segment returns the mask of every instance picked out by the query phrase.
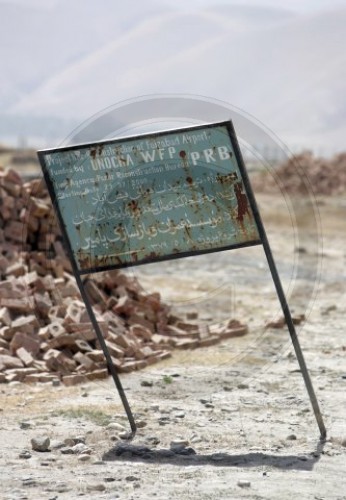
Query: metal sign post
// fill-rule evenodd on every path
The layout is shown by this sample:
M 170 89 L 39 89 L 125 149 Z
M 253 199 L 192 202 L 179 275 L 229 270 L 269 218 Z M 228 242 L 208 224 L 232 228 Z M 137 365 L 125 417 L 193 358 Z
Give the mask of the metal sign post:
M 232 124 L 230 124 L 230 130 L 235 140 L 235 152 L 238 158 L 238 161 L 242 164 L 244 184 L 248 194 L 249 199 L 256 221 L 263 247 L 273 280 L 280 303 L 299 365 L 315 416 L 320 432 L 321 439 L 325 439 L 327 433 L 319 406 L 300 345 L 291 314 L 282 285 L 263 224 L 251 186 L 236 137 L 234 129 Z
M 106 344 L 101 330 L 94 313 L 87 293 L 84 287 L 84 284 L 78 272 L 75 275 L 76 281 L 78 286 L 87 311 L 98 340 L 103 351 L 106 359 L 108 369 L 112 377 L 128 418 L 131 429 L 131 439 L 135 436 L 137 428 L 132 412 L 122 385 L 115 368 L 113 361 Z
M 82 276 L 91 273 L 248 246 L 263 245 L 271 273 L 322 437 L 326 436 L 325 427 L 292 320 L 291 315 L 247 174 L 233 126 L 229 121 L 80 145 L 39 151 L 39 158 L 51 198 L 58 216 L 66 246 L 80 292 L 128 417 L 133 435 L 136 431 L 136 425 L 111 357 L 82 282 Z

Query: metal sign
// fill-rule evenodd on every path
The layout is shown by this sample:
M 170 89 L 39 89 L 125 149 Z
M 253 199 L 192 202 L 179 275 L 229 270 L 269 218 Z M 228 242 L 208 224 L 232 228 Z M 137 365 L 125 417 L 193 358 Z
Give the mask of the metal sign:
M 233 141 L 234 133 L 227 122 L 96 143 L 39 152 L 40 160 L 47 180 L 55 197 L 55 204 L 69 240 L 74 259 L 79 270 L 85 272 L 121 267 L 256 244 L 261 243 L 254 217 L 244 185 L 244 175 Z
M 263 247 L 301 371 L 322 437 L 326 437 L 326 430 L 295 329 L 289 308 L 243 161 L 232 122 L 224 122 L 89 144 L 39 151 L 38 155 L 53 204 L 58 215 L 63 235 L 79 289 L 129 420 L 133 437 L 136 431 L 135 421 L 82 280 L 82 275 L 98 271 L 259 244 Z

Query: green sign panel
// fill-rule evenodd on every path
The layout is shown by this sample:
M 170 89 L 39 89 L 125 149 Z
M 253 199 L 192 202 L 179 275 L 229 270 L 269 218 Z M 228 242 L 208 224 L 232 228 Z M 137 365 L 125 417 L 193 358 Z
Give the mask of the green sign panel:
M 44 174 L 77 269 L 80 273 L 111 268 L 116 268 L 249 245 L 259 244 L 260 240 L 256 223 L 249 200 L 247 176 L 242 165 L 238 147 L 231 123 L 226 122 L 88 144 L 41 151 L 39 155 Z

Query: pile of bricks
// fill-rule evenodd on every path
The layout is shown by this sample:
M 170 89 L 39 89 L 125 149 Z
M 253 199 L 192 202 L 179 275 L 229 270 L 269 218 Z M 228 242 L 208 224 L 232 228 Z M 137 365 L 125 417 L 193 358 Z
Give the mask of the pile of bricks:
M 265 174 L 257 176 L 254 180 L 254 184 L 257 189 L 267 192 L 271 192 L 277 185 L 286 192 L 301 194 L 306 192 L 307 188 L 311 187 L 315 195 L 340 195 L 346 192 L 346 153 L 338 154 L 329 160 L 324 158 L 317 158 L 310 152 L 306 152 L 290 159 L 279 167 L 275 172 L 275 178 Z
M 51 381 L 58 379 L 68 386 L 90 380 L 106 378 L 108 374 L 105 358 L 93 329 L 64 251 L 60 233 L 44 183 L 40 179 L 25 183 L 15 170 L 0 170 L 0 382 L 21 381 L 30 383 Z M 172 349 L 209 346 L 227 338 L 245 334 L 248 328 L 235 320 L 208 328 L 195 321 L 181 319 L 172 314 L 168 306 L 161 301 L 159 293 L 144 294 L 136 280 L 120 271 L 109 271 L 94 275 L 86 281 L 85 286 L 114 364 L 119 372 L 128 372 L 140 369 L 171 356 Z M 189 315 L 197 321 L 197 316 Z

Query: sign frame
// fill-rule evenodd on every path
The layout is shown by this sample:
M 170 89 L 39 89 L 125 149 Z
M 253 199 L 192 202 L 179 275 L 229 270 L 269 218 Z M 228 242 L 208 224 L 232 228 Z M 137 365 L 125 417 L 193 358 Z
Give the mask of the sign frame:
M 227 122 L 211 123 L 175 129 L 120 138 L 62 147 L 39 151 L 38 155 L 47 185 L 50 194 L 64 235 L 65 241 L 68 241 L 68 245 L 70 254 L 74 259 L 76 267 L 81 275 L 86 274 L 114 269 L 118 269 L 150 263 L 163 261 L 232 249 L 262 244 L 259 235 L 253 237 L 240 242 L 232 242 L 228 244 L 215 245 L 211 248 L 207 248 L 189 249 L 185 251 L 173 252 L 169 254 L 159 255 L 153 255 L 153 252 L 145 258 L 130 262 L 123 261 L 123 262 L 98 265 L 90 265 L 81 269 L 76 256 L 76 251 L 71 243 L 68 233 L 68 229 L 61 210 L 61 206 L 56 194 L 54 183 L 49 173 L 50 170 L 47 165 L 46 156 L 56 153 L 70 152 L 86 150 L 91 154 L 94 152 L 97 160 L 97 151 L 107 146 L 112 147 L 140 139 L 144 141 L 154 138 L 158 140 L 163 137 L 178 134 L 178 133 L 185 134 L 192 132 L 206 131 L 218 127 L 225 127 L 234 153 L 234 162 L 240 174 L 240 182 L 242 180 L 246 194 L 248 190 L 246 184 L 247 182 L 243 164 L 240 160 L 238 151 L 236 145 L 236 137 L 231 122 Z M 221 180 L 219 186 L 221 189 L 222 177 L 226 176 L 220 176 Z M 193 175 L 190 168 L 188 175 Z M 201 161 L 197 166 L 201 168 Z M 179 154 L 186 152 L 182 151 Z
M 326 438 L 326 430 L 323 419 L 301 348 L 289 308 L 262 220 L 243 159 L 232 120 L 219 122 L 210 123 L 177 129 L 139 135 L 85 144 L 68 146 L 60 148 L 47 149 L 38 151 L 38 156 L 51 199 L 59 221 L 65 246 L 69 257 L 75 278 L 92 324 L 106 359 L 108 368 L 116 386 L 128 418 L 131 429 L 131 438 L 136 434 L 136 423 L 117 372 L 99 326 L 84 285 L 83 276 L 97 272 L 134 266 L 214 252 L 249 246 L 262 245 L 264 250 L 274 284 L 303 378 L 320 432 L 321 440 Z M 212 128 L 219 126 L 226 127 L 233 150 L 237 167 L 240 173 L 243 186 L 258 232 L 258 239 L 238 244 L 195 251 L 184 252 L 162 256 L 157 256 L 137 262 L 124 262 L 117 265 L 92 266 L 85 269 L 79 268 L 66 228 L 64 219 L 60 210 L 56 192 L 46 164 L 46 155 L 60 151 L 73 151 L 85 147 L 97 147 L 108 144 L 120 143 L 133 139 L 149 137 L 159 137 L 184 131 L 195 131 Z

